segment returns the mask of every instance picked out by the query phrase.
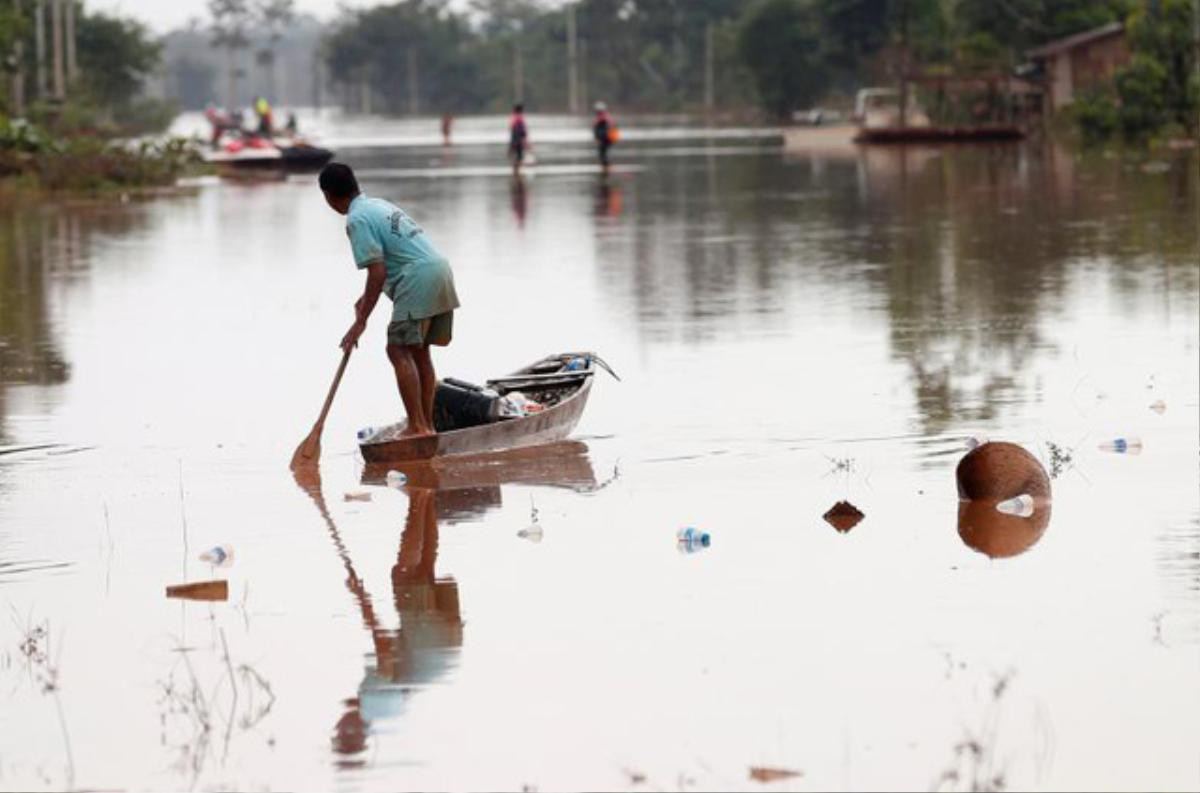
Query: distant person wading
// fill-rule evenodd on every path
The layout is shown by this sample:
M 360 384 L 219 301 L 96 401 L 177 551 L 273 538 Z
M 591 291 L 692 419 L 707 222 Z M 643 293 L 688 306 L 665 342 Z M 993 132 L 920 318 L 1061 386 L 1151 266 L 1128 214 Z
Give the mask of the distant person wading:
M 595 111 L 595 117 L 593 125 L 593 135 L 596 142 L 599 161 L 604 173 L 607 174 L 610 168 L 609 150 L 618 138 L 617 128 L 604 102 L 597 102 L 594 107 Z
M 514 105 L 509 125 L 509 149 L 508 153 L 514 176 L 519 176 L 521 168 L 528 146 L 528 130 L 524 116 L 524 108 L 522 103 Z
M 356 345 L 382 292 L 394 302 L 387 334 L 387 355 L 393 367 L 408 421 L 404 436 L 434 435 L 433 404 L 437 381 L 429 350 L 431 345 L 447 346 L 452 338 L 453 310 L 460 306 L 449 261 L 434 247 L 421 227 L 400 208 L 384 200 L 363 195 L 351 168 L 341 163 L 331 163 L 322 170 L 318 182 L 330 207 L 346 217 L 346 227 L 356 267 L 368 271 L 363 293 L 354 305 L 355 320 L 339 344 L 346 353 Z

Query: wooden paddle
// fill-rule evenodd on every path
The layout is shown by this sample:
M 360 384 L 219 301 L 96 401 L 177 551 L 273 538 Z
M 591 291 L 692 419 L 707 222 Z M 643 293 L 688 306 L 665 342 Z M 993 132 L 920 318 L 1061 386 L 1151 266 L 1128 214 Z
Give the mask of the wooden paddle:
M 343 374 L 350 358 L 351 348 L 345 351 L 317 421 L 308 435 L 297 448 L 292 458 L 290 466 L 293 471 L 305 466 L 310 466 L 319 462 L 320 454 L 320 438 L 326 418 Z

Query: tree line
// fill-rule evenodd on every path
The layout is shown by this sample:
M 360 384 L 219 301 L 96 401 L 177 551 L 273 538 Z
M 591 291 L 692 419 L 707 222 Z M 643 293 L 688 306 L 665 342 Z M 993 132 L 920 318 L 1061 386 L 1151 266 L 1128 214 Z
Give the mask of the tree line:
M 348 13 L 325 38 L 323 57 L 344 105 L 382 113 L 498 111 L 515 100 L 548 112 L 588 106 L 590 100 L 604 100 L 630 110 L 667 112 L 756 108 L 777 120 L 822 102 L 848 99 L 859 86 L 894 83 L 901 73 L 918 72 L 960 75 L 1013 74 L 1028 62 L 1027 52 L 1038 45 L 1114 22 L 1126 22 L 1132 55 L 1105 103 L 1087 105 L 1099 113 L 1101 127 L 1135 136 L 1171 123 L 1192 128 L 1200 87 L 1196 73 L 1195 11 L 1192 0 L 755 0 L 579 0 L 553 9 L 533 0 L 476 0 L 460 11 L 445 0 L 402 0 Z
M 161 45 L 142 24 L 134 20 L 88 9 L 82 0 L 14 0 L 0 9 L 0 51 L 3 55 L 4 79 L 0 81 L 0 108 L 5 116 L 27 118 L 59 130 L 135 132 L 164 127 L 174 115 L 174 108 L 168 103 L 147 99 L 142 92 L 146 81 L 159 65 Z

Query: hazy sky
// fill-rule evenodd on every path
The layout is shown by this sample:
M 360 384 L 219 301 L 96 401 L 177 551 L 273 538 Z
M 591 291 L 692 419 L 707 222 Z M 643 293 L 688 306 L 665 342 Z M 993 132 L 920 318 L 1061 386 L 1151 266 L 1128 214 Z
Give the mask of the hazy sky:
M 86 8 L 108 12 L 114 12 L 141 20 L 157 33 L 163 33 L 186 24 L 192 17 L 207 18 L 207 0 L 85 0 Z M 313 14 L 325 20 L 333 18 L 341 7 L 363 7 L 378 4 L 381 0 L 296 0 L 296 10 Z
M 155 33 L 164 33 L 187 24 L 193 18 L 207 19 L 207 0 L 83 0 L 87 8 L 139 19 L 149 26 Z M 310 13 L 324 20 L 334 19 L 341 8 L 358 8 L 376 5 L 390 0 L 296 0 L 295 5 L 297 12 Z M 468 4 L 468 0 L 452 0 L 451 6 L 465 8 Z M 558 0 L 546 0 L 545 4 L 552 7 L 558 5 Z

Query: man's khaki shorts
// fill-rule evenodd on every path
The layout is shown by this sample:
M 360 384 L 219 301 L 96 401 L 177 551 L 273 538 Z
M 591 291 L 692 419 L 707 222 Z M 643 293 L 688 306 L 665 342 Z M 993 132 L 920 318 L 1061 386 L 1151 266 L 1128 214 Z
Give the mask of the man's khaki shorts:
M 392 319 L 387 330 L 388 346 L 415 346 L 428 345 L 447 346 L 452 339 L 453 311 L 431 317 L 419 319 Z

